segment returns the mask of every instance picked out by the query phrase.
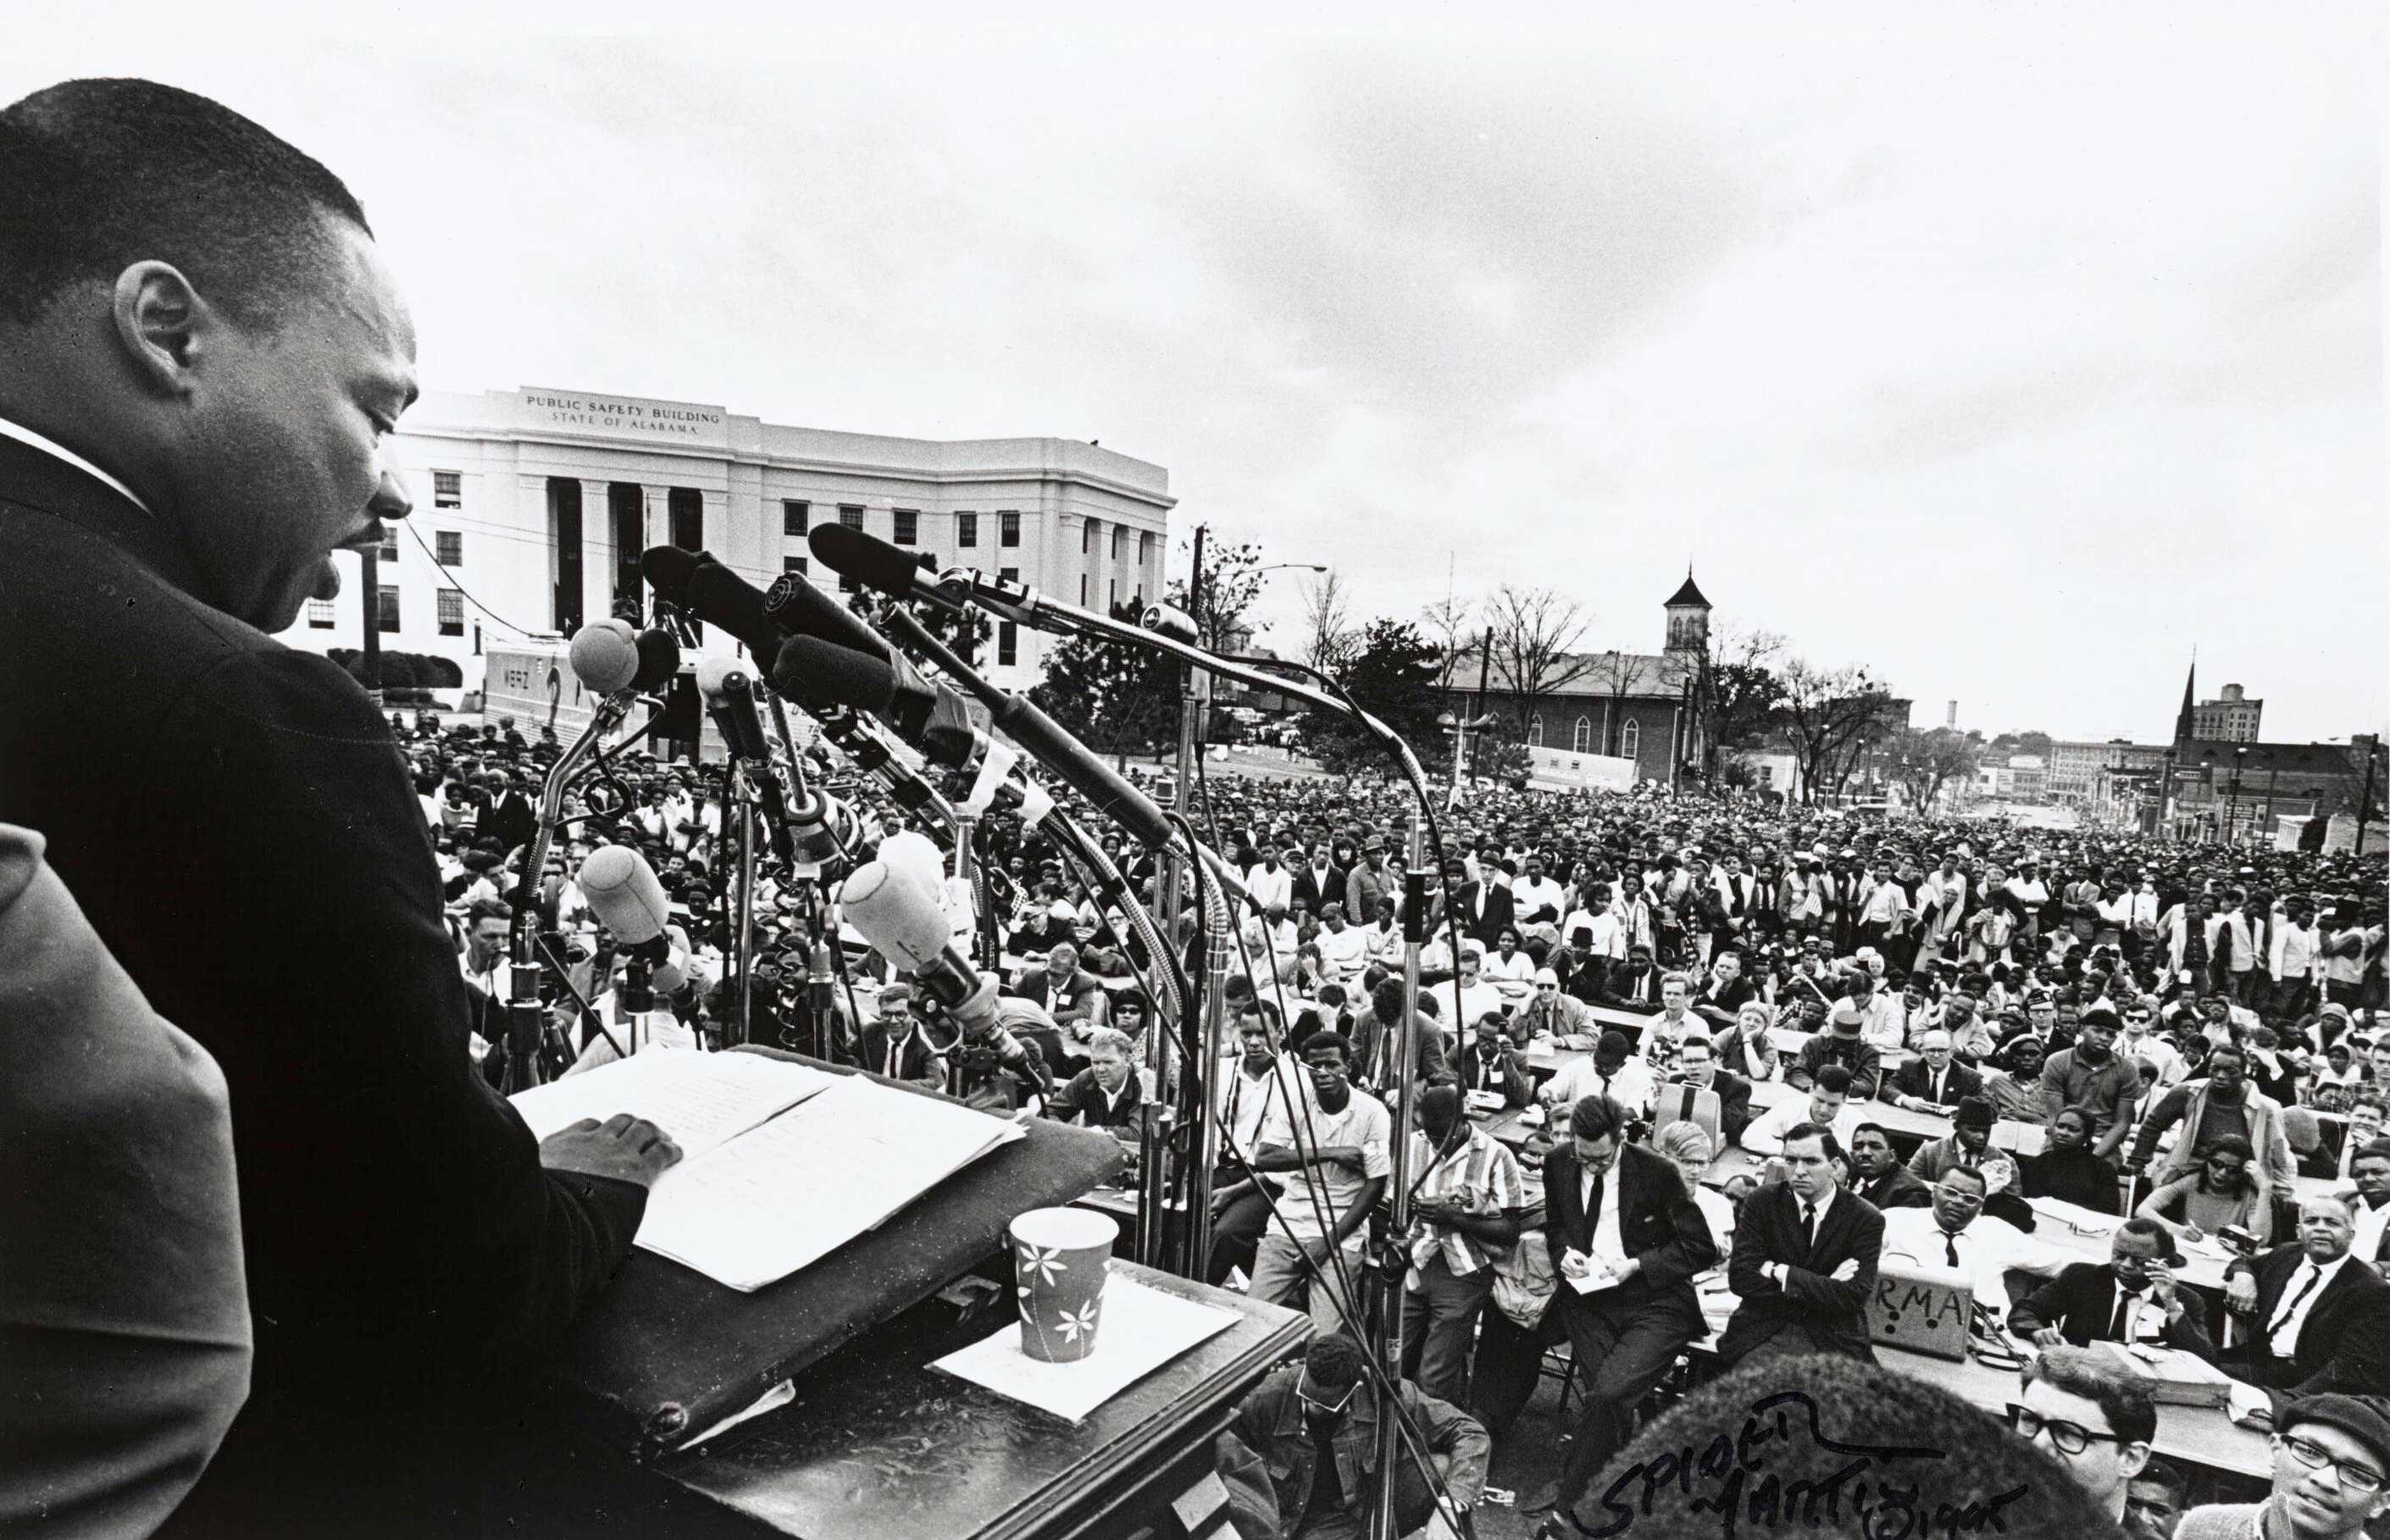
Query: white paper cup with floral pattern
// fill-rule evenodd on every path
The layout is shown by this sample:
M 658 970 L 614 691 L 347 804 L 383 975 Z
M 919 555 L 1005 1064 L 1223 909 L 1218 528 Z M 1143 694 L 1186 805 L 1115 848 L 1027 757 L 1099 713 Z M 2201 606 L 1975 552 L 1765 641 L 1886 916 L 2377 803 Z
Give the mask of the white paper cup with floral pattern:
M 1059 1206 L 1030 1211 L 1016 1217 L 1009 1226 L 1023 1353 L 1030 1357 L 1048 1362 L 1072 1362 L 1087 1357 L 1095 1347 L 1109 1263 L 1118 1233 L 1118 1223 L 1108 1214 Z

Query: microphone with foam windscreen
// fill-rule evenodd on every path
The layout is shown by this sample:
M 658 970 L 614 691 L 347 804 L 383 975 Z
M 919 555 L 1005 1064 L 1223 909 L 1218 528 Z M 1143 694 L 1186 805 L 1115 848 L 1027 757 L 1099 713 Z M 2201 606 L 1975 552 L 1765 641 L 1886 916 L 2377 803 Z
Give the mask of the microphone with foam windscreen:
M 996 1027 L 996 985 L 983 978 L 952 944 L 951 923 L 934 896 L 900 871 L 875 860 L 856 868 L 841 890 L 842 916 L 895 967 L 912 973 L 933 998 L 968 1028 L 986 1030 Z
M 636 629 L 619 618 L 587 623 L 574 634 L 569 647 L 570 666 L 585 689 L 603 697 L 630 687 L 638 672 L 640 661 Z
M 629 847 L 609 844 L 598 848 L 585 860 L 576 879 L 593 913 L 626 954 L 652 962 L 662 962 L 670 954 L 668 902 L 657 876 L 641 853 Z

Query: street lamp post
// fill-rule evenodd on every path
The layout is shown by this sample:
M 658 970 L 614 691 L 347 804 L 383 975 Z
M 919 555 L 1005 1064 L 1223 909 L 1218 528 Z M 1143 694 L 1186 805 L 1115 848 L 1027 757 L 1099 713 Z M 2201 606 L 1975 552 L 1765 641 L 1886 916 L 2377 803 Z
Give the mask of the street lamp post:
M 1452 786 L 1457 797 L 1467 758 L 1467 746 L 1471 733 L 1482 731 L 1495 723 L 1497 718 L 1490 712 L 1473 718 L 1464 719 L 1448 711 L 1439 713 L 1437 720 L 1438 725 L 1453 737 L 1454 746 Z

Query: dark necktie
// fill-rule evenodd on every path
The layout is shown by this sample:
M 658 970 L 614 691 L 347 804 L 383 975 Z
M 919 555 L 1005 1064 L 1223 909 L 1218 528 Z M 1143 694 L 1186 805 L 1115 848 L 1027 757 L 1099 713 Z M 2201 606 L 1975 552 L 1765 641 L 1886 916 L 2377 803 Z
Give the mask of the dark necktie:
M 2128 1335 L 2129 1318 L 2139 1297 L 2137 1293 L 2120 1290 L 2111 1325 L 2110 1339 L 2121 1342 L 2129 1342 L 2132 1338 Z
M 1802 1223 L 1805 1238 L 1805 1247 L 1814 1251 L 1816 1241 L 1816 1226 L 1817 1215 L 1814 1204 L 1805 1201 L 1802 1205 Z
M 1955 1244 L 1955 1232 L 1943 1231 L 1946 1243 L 1947 1264 L 1953 1269 L 1960 1268 L 1961 1264 Z
M 2306 1279 L 2298 1290 L 2288 1298 L 2277 1311 L 2266 1328 L 2266 1337 L 2269 1344 L 2272 1338 L 2284 1325 L 2306 1298 L 2314 1291 L 2320 1280 L 2320 1272 L 2310 1263 L 2303 1264 L 2306 1270 Z
M 1590 1252 L 1597 1232 L 1604 1195 L 1605 1174 L 1595 1173 L 1591 1187 L 1587 1196 L 1585 1218 L 1586 1248 Z

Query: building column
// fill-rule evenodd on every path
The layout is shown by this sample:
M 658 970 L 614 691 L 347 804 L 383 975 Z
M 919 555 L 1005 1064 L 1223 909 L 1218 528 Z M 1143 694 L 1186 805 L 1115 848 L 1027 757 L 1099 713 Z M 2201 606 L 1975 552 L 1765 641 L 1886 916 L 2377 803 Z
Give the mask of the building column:
M 583 522 L 583 587 L 585 618 L 589 621 L 603 619 L 612 614 L 614 564 L 616 557 L 609 497 L 609 481 L 582 478 Z

